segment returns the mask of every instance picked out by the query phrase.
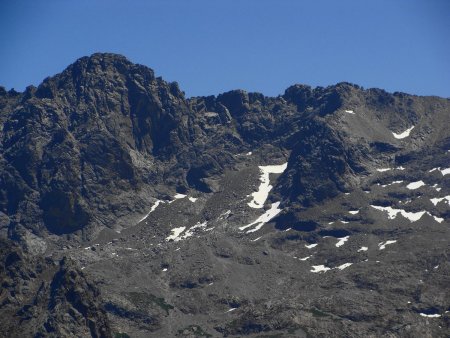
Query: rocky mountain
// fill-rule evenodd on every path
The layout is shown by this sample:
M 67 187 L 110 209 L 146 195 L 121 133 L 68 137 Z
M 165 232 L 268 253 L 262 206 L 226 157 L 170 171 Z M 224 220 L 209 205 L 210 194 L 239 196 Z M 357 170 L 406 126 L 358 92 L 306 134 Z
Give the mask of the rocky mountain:
M 177 85 L 156 77 L 152 70 L 114 54 L 96 54 L 79 59 L 62 72 L 21 93 L 0 89 L 0 214 L 1 254 L 0 335 L 22 337 L 61 336 L 124 337 L 362 337 L 447 337 L 450 325 L 450 266 L 449 262 L 450 216 L 450 100 L 388 92 L 342 83 L 325 88 L 293 85 L 277 98 L 235 90 L 215 96 L 187 98 Z

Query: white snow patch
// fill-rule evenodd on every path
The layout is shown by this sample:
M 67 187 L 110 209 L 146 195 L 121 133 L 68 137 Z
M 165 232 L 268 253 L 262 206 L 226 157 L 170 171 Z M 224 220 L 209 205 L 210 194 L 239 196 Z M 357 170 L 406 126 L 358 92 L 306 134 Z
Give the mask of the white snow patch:
M 395 169 L 397 170 L 401 170 L 402 171 L 406 169 L 402 166 L 400 166 Z
M 425 183 L 421 180 L 419 181 L 409 183 L 406 187 L 407 189 L 414 190 L 420 188 L 420 187 L 425 185 Z
M 140 219 L 138 223 L 139 223 L 146 219 L 150 214 L 150 213 L 154 212 L 159 205 L 159 204 L 164 203 L 162 200 L 157 200 L 152 206 L 149 212 L 141 219 Z
M 172 234 L 166 238 L 166 241 L 168 241 L 172 240 L 176 242 L 180 240 L 180 238 L 178 236 L 187 228 L 185 227 L 177 227 L 179 228 L 175 228 L 171 229 Z
M 400 212 L 403 217 L 404 217 L 408 219 L 410 222 L 414 222 L 420 219 L 426 212 L 427 211 L 412 212 L 408 212 L 402 209 L 395 209 L 389 206 L 390 207 L 384 207 L 380 206 L 370 205 L 372 208 L 383 211 L 388 213 L 388 218 L 391 219 L 395 219 Z
M 218 218 L 218 220 L 222 219 L 229 216 L 231 214 L 231 210 L 227 210 L 227 211 L 221 214 Z
M 355 215 L 359 213 L 359 210 L 350 210 L 349 213 L 353 215 Z
M 191 203 L 197 202 L 195 201 L 199 198 L 189 197 L 188 196 L 189 201 L 193 202 Z
M 271 205 L 271 208 L 266 211 L 266 212 L 251 223 L 247 225 L 238 228 L 241 230 L 241 231 L 253 226 L 255 226 L 254 228 L 247 231 L 247 233 L 249 233 L 257 231 L 262 228 L 263 225 L 268 222 L 274 217 L 279 214 L 282 210 L 277 207 L 280 205 L 280 202 L 276 202 Z
M 381 187 L 385 187 L 390 186 L 396 184 L 400 184 L 404 182 L 401 180 L 398 181 L 394 181 L 388 184 L 381 185 L 383 186 Z
M 173 199 L 174 197 L 174 199 L 168 202 L 170 204 L 177 200 L 178 199 L 182 199 L 186 197 L 187 195 L 179 193 L 175 194 L 177 195 L 174 195 Z
M 430 314 L 420 313 L 420 316 L 424 317 L 433 318 L 438 318 L 442 316 L 439 314 Z
M 252 152 L 249 152 L 245 154 L 248 156 L 252 155 Z
M 263 208 L 265 202 L 267 198 L 270 191 L 273 187 L 270 182 L 269 174 L 280 174 L 284 172 L 287 167 L 287 163 L 283 163 L 285 164 L 279 165 L 259 166 L 261 174 L 260 179 L 261 182 L 258 191 L 254 192 L 251 194 L 253 198 L 248 204 L 251 208 Z
M 305 261 L 307 260 L 312 256 L 306 256 L 308 257 L 300 258 L 301 261 Z
M 384 250 L 387 244 L 388 245 L 393 244 L 397 242 L 397 240 L 388 240 L 385 242 L 381 242 L 378 244 L 379 248 L 379 250 Z
M 439 198 L 433 198 L 429 200 L 432 202 L 436 207 L 436 205 L 444 200 L 448 200 L 447 201 L 450 206 L 450 195 L 447 196 Z
M 305 245 L 306 248 L 309 249 L 316 247 L 318 244 L 316 243 L 313 244 Z
M 161 270 L 164 272 L 168 270 L 169 269 L 165 268 Z
M 409 136 L 411 131 L 413 130 L 415 126 L 413 126 L 407 129 L 403 132 L 399 134 L 397 134 L 393 132 L 392 131 L 393 136 L 397 139 L 401 139 L 405 138 Z
M 259 237 L 257 237 L 257 238 L 250 241 L 255 242 L 262 238 L 262 236 Z
M 348 224 L 350 222 L 342 220 L 340 222 L 344 224 Z
M 436 217 L 438 216 L 431 215 L 434 219 L 436 221 L 439 223 L 442 223 L 444 220 L 444 218 Z
M 230 308 L 229 310 L 224 313 L 228 313 L 233 311 L 237 309 L 238 308 Z
M 379 172 L 383 172 L 391 170 L 391 168 L 381 168 L 379 169 L 375 169 Z
M 321 272 L 325 272 L 331 270 L 331 269 L 332 268 L 326 267 L 323 265 L 318 265 L 316 266 L 312 266 L 312 268 L 311 272 L 316 273 Z
M 187 238 L 192 236 L 196 231 L 198 229 L 203 229 L 207 227 L 207 221 L 206 221 L 202 223 L 199 222 L 197 223 L 189 229 L 180 237 L 179 236 L 179 240 L 183 240 Z
M 345 110 L 346 113 L 351 114 L 355 114 L 353 110 Z
M 368 247 L 362 246 L 361 248 L 356 251 L 358 252 L 367 251 L 368 249 Z
M 439 169 L 442 175 L 444 176 L 448 174 L 450 174 L 450 168 L 445 168 L 447 169 Z
M 348 267 L 352 265 L 354 263 L 346 263 L 344 264 L 343 264 L 337 267 L 336 268 L 340 270 L 343 270 Z
M 336 247 L 340 247 L 340 246 L 344 245 L 344 244 L 347 240 L 348 242 L 349 236 L 344 236 L 346 237 L 338 238 L 340 240 L 336 243 Z
M 429 173 L 433 172 L 437 170 L 444 176 L 448 174 L 450 174 L 450 168 L 441 169 L 441 167 L 436 167 L 438 168 L 434 168 L 428 171 Z

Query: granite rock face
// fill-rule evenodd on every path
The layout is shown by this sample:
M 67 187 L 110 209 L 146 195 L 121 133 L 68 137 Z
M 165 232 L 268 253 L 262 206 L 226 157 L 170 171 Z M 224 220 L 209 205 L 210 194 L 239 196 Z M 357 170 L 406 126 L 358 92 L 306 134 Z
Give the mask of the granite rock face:
M 289 337 L 334 336 L 357 337 L 427 337 L 444 336 L 449 328 L 449 286 L 450 148 L 450 100 L 388 92 L 342 83 L 324 88 L 295 84 L 278 97 L 235 90 L 215 96 L 186 98 L 176 83 L 167 83 L 146 66 L 133 64 L 120 54 L 97 54 L 79 59 L 62 72 L 21 93 L 0 89 L 0 219 L 2 292 L 0 296 L 1 331 L 2 336 L 183 337 L 270 336 Z

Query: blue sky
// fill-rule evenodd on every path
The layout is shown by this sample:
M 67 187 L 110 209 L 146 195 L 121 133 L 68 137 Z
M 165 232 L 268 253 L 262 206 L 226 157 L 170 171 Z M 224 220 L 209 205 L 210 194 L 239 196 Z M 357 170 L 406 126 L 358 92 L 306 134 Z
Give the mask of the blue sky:
M 154 69 L 157 75 L 171 81 L 177 81 L 188 96 L 211 95 L 238 88 L 273 95 L 282 94 L 287 87 L 296 83 L 325 86 L 345 81 L 368 87 L 376 87 L 392 91 L 401 91 L 421 95 L 450 96 L 450 1 L 444 0 L 339 0 L 225 0 L 156 0 L 152 1 L 112 0 L 56 0 L 10 1 L 2 0 L 0 4 L 0 85 L 22 91 L 29 84 L 38 85 L 45 77 L 56 74 L 78 58 L 96 52 L 113 52 L 125 55 L 132 61 L 146 65 Z

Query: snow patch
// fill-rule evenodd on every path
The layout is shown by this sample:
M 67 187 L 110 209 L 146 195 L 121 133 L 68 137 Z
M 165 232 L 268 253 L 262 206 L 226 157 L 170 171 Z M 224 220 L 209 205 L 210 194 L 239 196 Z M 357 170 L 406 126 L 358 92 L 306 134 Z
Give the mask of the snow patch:
M 301 261 L 305 261 L 307 260 L 312 256 L 306 256 L 308 257 L 300 258 Z
M 185 227 L 179 227 L 177 228 L 173 228 L 171 231 L 172 234 L 166 238 L 166 241 L 170 241 L 171 240 L 175 241 L 175 242 L 180 240 L 180 238 L 178 236 L 187 228 Z
M 259 166 L 261 174 L 260 179 L 261 182 L 258 191 L 254 192 L 251 194 L 253 198 L 248 204 L 251 208 L 263 208 L 265 202 L 267 198 L 270 191 L 273 187 L 270 183 L 270 179 L 269 174 L 280 174 L 284 172 L 287 167 L 287 163 L 283 163 L 285 164 L 279 165 Z
M 354 264 L 352 263 L 345 263 L 341 265 L 334 268 L 330 268 L 323 265 L 312 266 L 312 270 L 310 270 L 311 272 L 316 273 L 329 271 L 333 269 L 336 269 L 343 270 L 348 267 Z
M 436 167 L 438 168 L 434 168 L 428 171 L 429 173 L 433 172 L 437 170 L 444 176 L 448 174 L 450 174 L 450 168 L 441 169 L 441 167 Z
M 193 202 L 191 203 L 197 202 L 195 201 L 199 198 L 189 197 L 188 196 L 189 201 Z
M 441 223 L 444 221 L 444 218 L 441 218 L 430 214 L 434 219 L 436 222 Z
M 420 316 L 424 317 L 433 318 L 438 318 L 442 316 L 439 314 L 430 314 L 420 313 Z
M 450 168 L 445 168 L 447 169 L 439 169 L 439 170 L 444 177 L 445 175 L 450 174 Z
M 263 225 L 268 222 L 274 217 L 279 214 L 282 210 L 277 207 L 280 205 L 280 202 L 276 202 L 271 205 L 271 208 L 267 210 L 264 214 L 257 218 L 256 220 L 249 224 L 238 228 L 240 229 L 238 230 L 244 230 L 253 226 L 255 226 L 254 228 L 247 231 L 247 233 L 251 233 L 257 231 L 262 228 Z
M 344 264 L 343 264 L 337 267 L 336 268 L 340 270 L 343 270 L 348 267 L 352 265 L 354 263 L 346 263 Z
M 187 238 L 192 236 L 196 231 L 198 229 L 203 229 L 207 227 L 207 223 L 206 221 L 202 223 L 199 222 L 197 223 L 189 229 L 181 236 L 180 235 L 179 240 L 183 240 Z
M 351 114 L 355 114 L 353 110 L 345 110 L 346 113 Z
M 316 266 L 312 266 L 312 268 L 311 272 L 315 273 L 324 272 L 331 270 L 331 268 L 327 267 L 326 267 L 323 265 L 318 265 Z
M 399 184 L 403 183 L 403 180 L 398 180 L 400 181 L 394 181 L 388 184 L 382 185 L 380 186 L 385 187 L 390 186 L 395 184 Z
M 175 194 L 177 195 L 174 195 L 173 199 L 174 197 L 174 199 L 168 202 L 170 204 L 177 200 L 178 199 L 182 199 L 186 197 L 187 195 L 179 193 Z
M 447 201 L 450 207 L 450 195 L 447 196 L 439 198 L 433 198 L 429 200 L 433 203 L 433 205 L 437 206 L 436 205 L 444 200 L 448 200 Z
M 393 136 L 397 139 L 401 139 L 405 138 L 409 136 L 411 131 L 413 130 L 415 126 L 413 126 L 407 129 L 403 132 L 399 134 L 397 134 L 393 132 L 392 131 Z
M 358 252 L 367 251 L 368 249 L 368 247 L 362 246 L 361 248 L 356 251 Z
M 344 236 L 346 237 L 338 238 L 340 240 L 336 243 L 336 247 L 339 247 L 345 244 L 346 240 L 347 242 L 349 238 L 349 236 Z
M 154 212 L 159 205 L 159 204 L 164 203 L 162 200 L 157 200 L 152 206 L 149 212 L 140 220 L 139 221 L 138 223 L 142 222 L 144 220 L 153 212 Z
M 381 168 L 379 169 L 375 169 L 379 172 L 385 172 L 391 170 L 391 168 Z
M 406 187 L 407 189 L 414 190 L 420 188 L 420 187 L 425 185 L 425 183 L 421 180 L 419 181 L 409 183 Z
M 381 242 L 378 244 L 379 248 L 379 250 L 384 250 L 387 244 L 388 245 L 393 244 L 397 242 L 397 240 L 388 240 L 385 242 Z
M 359 210 L 350 210 L 349 213 L 353 215 L 355 215 L 359 213 Z
M 305 245 L 306 248 L 309 249 L 316 247 L 318 244 L 316 243 L 313 244 Z
M 402 209 L 395 209 L 389 206 L 390 207 L 383 207 L 381 206 L 369 205 L 373 208 L 378 210 L 383 211 L 388 213 L 388 218 L 391 219 L 395 219 L 399 213 L 404 217 L 408 219 L 410 222 L 414 222 L 419 220 L 425 213 L 428 213 L 425 211 L 413 212 L 408 212 Z
M 231 210 L 227 210 L 227 211 L 223 213 L 220 215 L 219 214 L 218 220 L 226 218 L 229 218 L 227 217 L 231 214 Z

